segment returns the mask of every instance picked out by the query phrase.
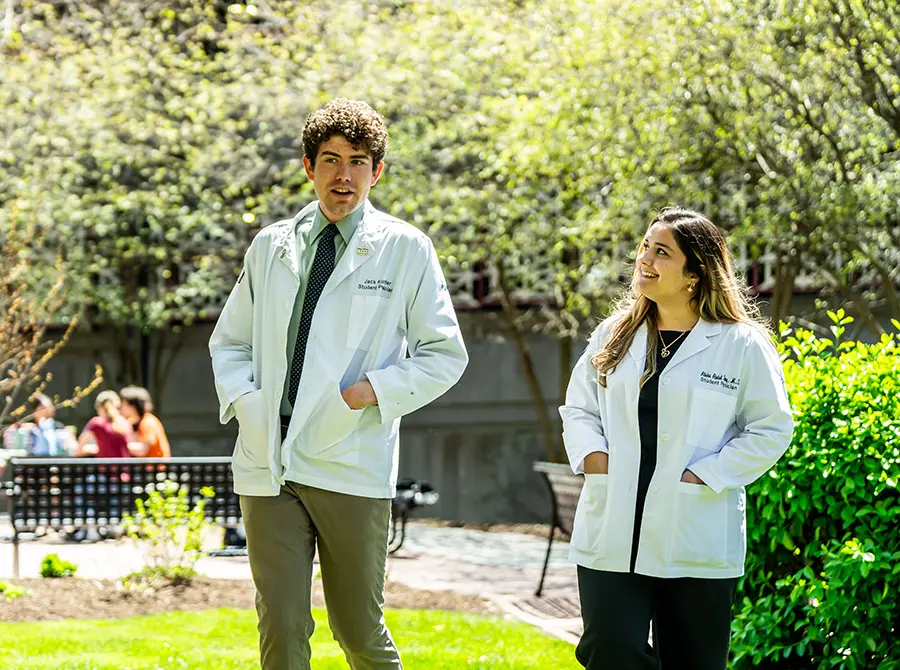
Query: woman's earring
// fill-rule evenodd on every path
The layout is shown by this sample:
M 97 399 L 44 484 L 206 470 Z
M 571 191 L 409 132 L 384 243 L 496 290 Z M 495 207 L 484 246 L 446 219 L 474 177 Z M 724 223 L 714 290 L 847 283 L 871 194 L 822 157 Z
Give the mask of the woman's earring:
M 688 290 L 689 293 L 693 291 L 696 285 L 696 283 L 693 283 L 689 285 Z

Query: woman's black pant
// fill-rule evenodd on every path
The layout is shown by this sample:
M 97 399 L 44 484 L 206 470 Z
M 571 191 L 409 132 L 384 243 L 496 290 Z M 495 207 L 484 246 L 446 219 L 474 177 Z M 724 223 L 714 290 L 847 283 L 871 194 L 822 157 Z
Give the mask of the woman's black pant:
M 726 670 L 730 636 L 731 613 L 737 579 L 657 578 L 630 573 L 618 573 L 594 570 L 578 566 L 578 581 L 584 627 L 584 633 L 576 649 L 576 659 L 588 670 Z M 653 647 L 647 643 L 652 622 Z

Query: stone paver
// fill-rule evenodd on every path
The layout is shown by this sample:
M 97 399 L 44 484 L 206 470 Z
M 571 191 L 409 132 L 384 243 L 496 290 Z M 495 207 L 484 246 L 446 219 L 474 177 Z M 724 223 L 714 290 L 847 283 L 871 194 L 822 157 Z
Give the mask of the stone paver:
M 541 568 L 545 559 L 547 540 L 536 536 L 510 532 L 489 532 L 459 528 L 438 527 L 419 524 L 408 524 L 407 533 L 401 552 L 430 555 L 484 565 L 526 568 Z M 567 559 L 568 543 L 554 541 L 551 554 L 550 568 L 564 568 L 572 566 Z
M 576 645 L 583 627 L 579 614 L 576 569 L 567 559 L 568 543 L 554 541 L 541 599 L 534 596 L 546 553 L 546 539 L 515 533 L 491 532 L 410 524 L 402 549 L 388 561 L 388 578 L 418 589 L 445 590 L 485 597 L 496 604 L 507 614 L 541 629 L 546 632 Z
M 472 595 L 504 594 L 509 595 L 531 595 L 537 586 L 546 551 L 546 540 L 533 536 L 515 533 L 493 532 L 412 524 L 407 529 L 407 536 L 402 548 L 389 561 L 389 577 L 415 588 L 438 590 L 451 590 Z M 567 561 L 568 543 L 554 541 L 545 588 L 552 591 L 575 590 L 576 578 L 575 567 Z

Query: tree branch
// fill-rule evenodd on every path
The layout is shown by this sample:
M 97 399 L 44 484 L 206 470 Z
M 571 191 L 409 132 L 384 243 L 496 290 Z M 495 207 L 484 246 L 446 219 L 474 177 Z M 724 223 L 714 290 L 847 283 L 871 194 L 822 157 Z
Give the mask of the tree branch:
M 548 459 L 552 462 L 557 461 L 559 452 L 557 437 L 554 432 L 547 410 L 546 403 L 534 367 L 532 355 L 527 343 L 517 310 L 511 298 L 504 265 L 503 259 L 493 259 L 492 263 L 496 271 L 501 304 L 506 321 L 513 339 L 519 352 L 524 374 L 531 396 L 544 439 L 545 447 Z

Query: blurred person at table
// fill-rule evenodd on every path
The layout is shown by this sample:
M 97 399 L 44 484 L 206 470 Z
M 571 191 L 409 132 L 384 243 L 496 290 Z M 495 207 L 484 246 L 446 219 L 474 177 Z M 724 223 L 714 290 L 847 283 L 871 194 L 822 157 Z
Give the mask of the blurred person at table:
M 115 391 L 102 391 L 97 397 L 95 404 L 96 416 L 87 423 L 78 441 L 76 456 L 93 456 L 99 458 L 127 458 L 131 455 L 128 446 L 129 442 L 133 441 L 134 435 L 132 427 L 120 412 L 121 401 L 119 395 Z
M 153 405 L 149 392 L 144 388 L 136 386 L 128 386 L 120 390 L 121 405 L 120 410 L 121 414 L 134 429 L 134 440 L 128 445 L 132 456 L 144 458 L 171 458 L 170 445 L 163 425 L 159 418 L 152 413 Z
M 47 395 L 35 394 L 32 399 L 35 405 L 29 421 L 10 426 L 4 433 L 4 447 L 11 449 L 22 449 L 28 452 L 28 456 L 41 457 L 65 457 L 74 453 L 76 446 L 74 435 L 55 419 L 55 405 Z

